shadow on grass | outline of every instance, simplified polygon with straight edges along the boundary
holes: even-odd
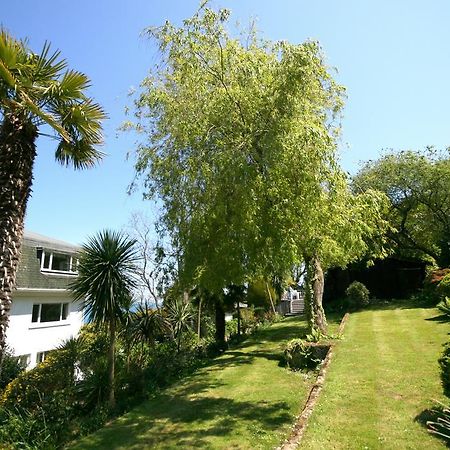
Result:
[[[450,318],[449,316],[445,314],[442,314],[440,315],[425,319],[425,320],[430,321],[432,321],[440,323],[446,323],[450,322]]]
[[[441,415],[443,413],[438,409],[425,409],[415,417],[414,421],[418,423],[428,431],[429,429],[427,425],[427,421],[436,422]],[[444,444],[448,447],[450,447],[450,442],[444,438],[437,435],[433,433],[429,433]]]
[[[225,386],[220,377],[211,377],[204,373],[219,372],[231,367],[252,364],[256,358],[264,358],[270,361],[282,361],[282,343],[293,338],[305,336],[306,328],[298,319],[288,319],[281,324],[259,331],[245,341],[216,358],[182,381],[170,391],[165,391],[134,409],[98,432],[86,437],[78,448],[88,449],[145,448],[211,448],[212,444],[211,439],[222,442],[219,448],[233,448],[230,443],[239,428],[255,429],[257,433],[272,433],[293,421],[288,405],[282,401],[248,401],[244,398],[231,398],[218,395],[220,388],[215,394],[213,389]]]
[[[91,448],[112,449],[120,447],[127,448],[151,448],[158,446],[165,448],[210,448],[212,443],[208,440],[211,436],[220,437],[231,433],[235,429],[244,425],[262,427],[268,432],[274,431],[283,425],[291,422],[292,418],[287,412],[288,406],[283,402],[253,402],[239,401],[227,398],[190,398],[191,391],[187,389],[184,395],[171,396],[163,394],[158,397],[158,402],[147,402],[109,426],[97,433],[88,437],[83,443],[83,449]],[[223,448],[227,448],[226,440]]]

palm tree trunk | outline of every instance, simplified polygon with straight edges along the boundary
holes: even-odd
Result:
[[[36,154],[35,141],[37,137],[37,128],[27,120],[13,115],[6,115],[0,126],[0,373],[1,371],[6,341],[6,333],[9,321],[9,316],[12,300],[12,293],[15,287],[17,270],[23,234],[23,225],[27,202],[31,192],[33,164]]]
[[[110,342],[108,355],[109,375],[109,406],[112,410],[115,406],[115,341],[116,337],[115,326],[115,321],[114,319],[109,322]]]

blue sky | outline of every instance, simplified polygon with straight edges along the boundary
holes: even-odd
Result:
[[[341,162],[345,170],[354,173],[362,161],[377,158],[382,149],[422,148],[428,144],[442,148],[449,145],[450,65],[450,2],[442,0],[423,1],[403,0],[354,1],[254,0],[214,0],[212,6],[230,8],[235,19],[246,25],[251,18],[257,18],[259,28],[266,38],[276,40],[285,39],[297,44],[311,37],[321,42],[328,64],[337,68],[337,80],[347,88],[347,100],[344,112],[342,141],[340,145]],[[29,38],[31,48],[38,52],[46,39],[67,58],[71,67],[84,72],[92,79],[91,95],[107,109],[110,118],[105,124],[105,147],[108,157],[96,169],[78,173],[58,166],[53,160],[54,142],[44,138],[39,139],[32,198],[29,202],[25,225],[31,230],[75,243],[81,243],[88,236],[106,227],[117,229],[125,225],[133,211],[150,211],[149,203],[141,200],[139,192],[129,197],[126,190],[133,177],[133,162],[125,157],[133,148],[133,138],[116,132],[124,118],[124,107],[130,103],[126,95],[132,87],[138,86],[150,66],[157,61],[157,55],[151,42],[139,36],[146,26],[161,24],[167,19],[178,24],[197,9],[199,2],[195,0],[122,0],[68,1],[58,0],[19,0],[1,9],[0,23],[16,37]]]

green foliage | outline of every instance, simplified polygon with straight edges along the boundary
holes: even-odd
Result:
[[[304,369],[309,370],[315,369],[319,363],[323,361],[330,347],[326,345],[321,345],[314,342],[308,342],[301,339],[294,339],[287,344],[284,353],[285,359],[289,368],[296,370],[300,370]]]
[[[4,354],[2,364],[2,368],[0,376],[0,390],[4,389],[8,383],[9,383],[25,370],[25,365],[21,364],[17,357],[14,357],[12,353],[6,347]]]
[[[436,291],[440,298],[445,299],[445,297],[450,297],[450,273],[443,277],[437,286]]]
[[[259,276],[269,277],[288,272],[294,263],[301,263],[306,245],[325,219],[319,207],[325,201],[331,206],[326,218],[332,219],[336,187],[335,141],[340,129],[333,119],[339,116],[343,101],[343,88],[334,82],[317,42],[309,41],[298,45],[265,41],[254,31],[236,38],[228,30],[229,10],[216,11],[205,7],[178,28],[167,21],[163,26],[147,30],[161,49],[161,62],[142,83],[140,94],[136,101],[136,124],[126,124],[144,133],[145,141],[138,147],[136,169],[142,177],[147,196],[159,198],[164,205],[160,223],[162,230],[169,234],[180,258],[180,276],[186,286],[199,285],[217,293],[225,286],[232,284],[240,285]],[[347,233],[353,238],[357,233]]]
[[[232,337],[233,336],[237,335],[238,331],[238,321],[237,319],[233,319],[226,322],[226,338],[228,339]]]
[[[441,266],[448,265],[450,261],[450,251],[448,244],[450,237],[450,230],[447,219],[450,215],[450,204],[448,200],[450,181],[450,165],[449,150],[440,153],[431,148],[427,148],[425,152],[412,151],[392,152],[385,155],[378,160],[367,162],[354,179],[354,190],[358,192],[370,189],[375,189],[385,193],[389,199],[390,205],[386,218],[392,226],[389,234],[391,247],[400,255],[408,257],[417,257],[436,262]]]
[[[348,307],[353,310],[359,309],[369,305],[369,291],[364,284],[357,281],[354,281],[347,287],[346,292],[346,300]]]
[[[444,394],[448,397],[450,397],[450,342],[447,342],[444,346],[444,350],[439,361],[438,359],[441,370],[441,380],[443,388]]]
[[[258,324],[258,319],[255,313],[255,308],[252,306],[247,308],[243,308],[240,310],[241,316],[241,330],[243,334],[251,333],[257,328]]]
[[[1,28],[0,33],[0,116],[5,119],[12,116],[23,119],[38,126],[48,124],[54,131],[58,141],[55,157],[57,161],[64,165],[72,165],[76,168],[92,167],[104,155],[95,148],[102,143],[102,128],[101,123],[106,117],[104,110],[85,94],[91,82],[85,74],[67,68],[67,62],[61,58],[59,50],[51,53],[49,44],[45,44],[40,53],[33,52],[27,47],[27,42],[17,40]]]
[[[449,297],[445,297],[442,301],[438,303],[437,308],[445,315],[450,319],[450,299]]]

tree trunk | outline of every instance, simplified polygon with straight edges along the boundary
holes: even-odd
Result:
[[[215,324],[216,328],[215,333],[215,337],[218,344],[224,346],[225,342],[225,312],[221,300],[217,297],[215,304]]]
[[[200,341],[201,337],[201,320],[202,304],[202,300],[203,302],[202,296],[200,296],[198,310],[198,316],[197,331],[198,341]]]
[[[272,309],[273,313],[276,314],[276,311],[272,296],[268,282],[266,280],[265,284],[266,286],[266,290],[268,294]]]
[[[313,271],[312,285],[313,295],[313,303],[314,317],[315,327],[320,330],[320,333],[327,334],[327,323],[325,314],[322,303],[323,298],[324,286],[324,276],[320,261],[318,257],[314,256],[312,259],[311,264]]]
[[[307,321],[309,334],[310,332],[311,334],[315,327],[315,323],[313,303],[314,302],[313,298],[312,279],[313,277],[311,264],[311,258],[305,258],[305,279],[304,283],[305,289],[305,295],[304,299],[305,305],[305,313]]]
[[[115,342],[116,338],[115,325],[115,321],[111,320],[109,324],[110,341],[108,354],[109,378],[109,406],[112,410],[115,406]]]
[[[237,306],[237,328],[238,336],[242,335],[241,334],[241,313],[240,306],[240,302],[238,299]]]
[[[28,121],[12,115],[6,115],[0,126],[0,373],[1,370],[6,342],[6,336],[12,299],[12,292],[15,287],[17,270],[23,234],[23,225],[27,202],[31,192],[33,164],[36,155],[35,142],[37,135],[37,128]]]

